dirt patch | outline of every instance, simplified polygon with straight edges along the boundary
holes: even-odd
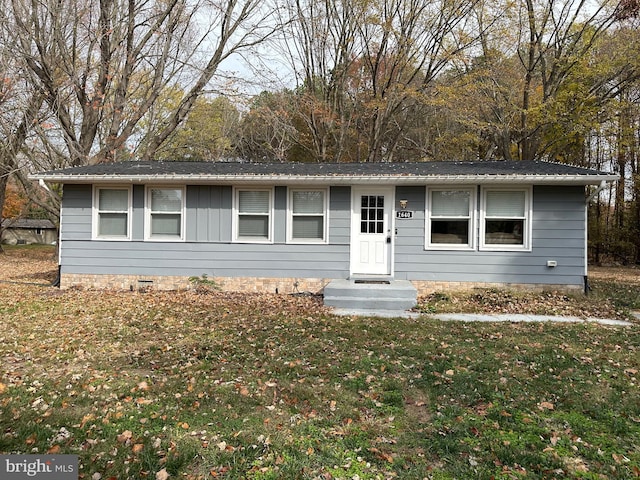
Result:
[[[0,280],[9,281],[31,283],[51,283],[57,278],[57,251],[56,247],[46,246],[38,246],[16,247],[3,245],[3,249],[4,253],[0,253]]]
[[[608,281],[622,283],[640,285],[640,268],[635,266],[626,267],[614,266],[616,267],[589,266],[589,278],[592,280]]]

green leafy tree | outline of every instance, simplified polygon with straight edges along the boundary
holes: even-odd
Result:
[[[217,97],[211,100],[201,97],[197,101],[183,124],[175,130],[171,136],[160,146],[155,157],[160,160],[210,161],[231,156],[240,121],[238,109],[226,97]]]

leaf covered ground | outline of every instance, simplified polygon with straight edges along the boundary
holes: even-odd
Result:
[[[639,327],[607,327],[590,324],[471,324],[423,319],[350,318],[332,316],[317,298],[216,292],[109,292],[85,290],[59,290],[47,285],[57,274],[51,250],[19,249],[0,256],[0,453],[70,453],[80,455],[80,479],[154,478],[315,479],[408,479],[635,478],[640,476]],[[593,300],[550,293],[531,297],[500,291],[475,292],[482,297],[441,295],[422,305],[444,310],[455,307],[507,312],[538,306],[591,316],[626,317],[635,304],[635,272],[626,278],[601,279],[629,292],[617,299]]]

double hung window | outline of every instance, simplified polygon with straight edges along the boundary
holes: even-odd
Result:
[[[318,243],[326,241],[326,210],[327,195],[326,190],[322,189],[304,190],[292,189],[289,193],[289,217],[288,240],[291,242],[316,242]]]
[[[491,189],[487,188],[483,190],[482,220],[480,234],[481,240],[480,247],[487,250],[525,250],[530,248],[531,189]]]
[[[469,188],[459,188],[455,189],[428,189],[427,210],[426,220],[427,248],[434,249],[470,249],[474,247],[474,222],[475,200],[475,189]]]
[[[96,187],[94,191],[94,238],[117,240],[126,240],[130,239],[131,199],[131,189],[128,187]]]
[[[178,187],[147,187],[147,193],[146,216],[145,228],[146,238],[152,240],[180,240],[184,239],[184,188]]]
[[[272,204],[273,193],[272,189],[236,189],[235,194],[234,239],[238,241],[261,242],[272,242]]]

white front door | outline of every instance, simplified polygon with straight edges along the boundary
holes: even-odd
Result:
[[[386,187],[354,187],[352,197],[351,250],[351,274],[387,275],[391,274],[391,252],[393,239],[392,230],[393,195],[394,189]]]

